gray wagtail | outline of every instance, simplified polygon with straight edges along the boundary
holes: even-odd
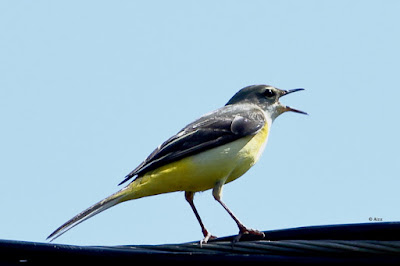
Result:
[[[233,96],[224,107],[206,114],[186,126],[176,134],[157,147],[146,159],[127,175],[120,185],[130,181],[124,188],[95,204],[77,215],[56,229],[48,238],[53,240],[83,221],[113,206],[126,201],[159,194],[178,191],[184,191],[186,200],[190,205],[201,227],[204,238],[200,243],[206,243],[211,238],[215,238],[205,228],[193,202],[194,193],[212,189],[212,194],[215,200],[220,203],[234,220],[239,228],[239,234],[234,241],[238,241],[243,234],[252,234],[264,236],[262,232],[245,227],[221,200],[221,194],[223,185],[240,177],[256,163],[263,151],[267,141],[271,125],[275,118],[285,112],[290,111],[305,114],[305,112],[283,105],[279,101],[279,97],[304,89],[282,90],[266,85],[252,85],[242,89]]]

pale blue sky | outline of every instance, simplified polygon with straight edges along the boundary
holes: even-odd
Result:
[[[260,161],[246,175],[224,187],[224,201],[248,227],[264,230],[313,225],[368,222],[370,217],[380,218],[384,221],[400,221],[399,203],[400,137],[399,117],[400,1],[336,1],[0,1],[0,208],[1,212],[0,239],[43,241],[54,229],[79,212],[119,189],[116,185],[159,144],[197,117],[224,105],[235,92],[244,86],[263,83],[286,89],[302,87],[307,90],[285,97],[282,102],[308,112],[309,117],[292,113],[282,115],[274,123],[267,147]],[[194,241],[202,238],[200,228],[182,193],[174,193],[124,203],[82,223],[58,239],[57,243],[85,245],[153,244]],[[195,195],[195,202],[206,226],[213,235],[221,236],[237,234],[236,225],[208,191]]]

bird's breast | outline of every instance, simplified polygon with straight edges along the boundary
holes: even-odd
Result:
[[[265,148],[268,138],[269,130],[269,126],[266,124],[256,135],[250,137],[246,137],[250,139],[243,146],[238,153],[236,159],[236,165],[231,173],[228,177],[226,182],[230,182],[234,180],[242,175],[250,169],[259,159]]]

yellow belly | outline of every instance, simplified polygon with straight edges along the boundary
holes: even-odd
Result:
[[[163,166],[148,172],[134,181],[124,190],[127,200],[148,196],[177,191],[188,191],[195,192],[207,190],[213,188],[217,182],[230,182],[241,176],[255,164],[259,158],[266,144],[268,136],[269,126],[266,124],[260,132],[253,136],[248,136],[232,142],[180,160]]]

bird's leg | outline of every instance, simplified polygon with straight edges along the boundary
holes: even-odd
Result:
[[[209,239],[213,239],[217,238],[209,233],[205,227],[198,213],[193,201],[194,196],[194,192],[185,191],[185,198],[186,200],[190,205],[201,227],[204,238],[201,242],[200,240],[200,245],[207,243]]]
[[[265,235],[263,232],[245,227],[239,220],[226,205],[222,202],[221,198],[222,192],[222,187],[223,183],[222,182],[218,182],[215,186],[213,190],[213,195],[215,200],[221,204],[222,206],[228,213],[233,219],[236,223],[239,229],[239,233],[233,241],[233,243],[238,242],[243,235],[246,234],[251,234],[263,237],[264,239]]]

